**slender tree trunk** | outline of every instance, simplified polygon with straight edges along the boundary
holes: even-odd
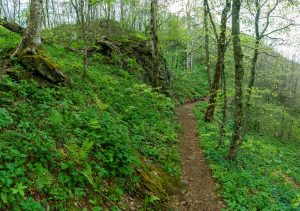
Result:
[[[51,0],[52,14],[52,27],[54,27],[56,22],[56,12],[54,0]]]
[[[227,94],[226,79],[225,68],[225,64],[222,69],[222,78],[221,76],[222,82],[223,91],[222,95],[223,99],[222,114],[222,120],[220,130],[220,136],[218,146],[220,147],[222,144],[224,139],[225,133],[225,127],[227,119]]]
[[[57,7],[57,11],[58,25],[59,25],[63,22],[61,20],[60,7],[59,2],[60,4],[59,0],[57,0],[56,3]]]
[[[152,65],[152,84],[154,88],[157,88],[159,85],[158,63],[158,44],[157,25],[157,0],[151,0],[151,24],[152,42],[152,50],[153,48],[152,56],[153,60]]]
[[[120,20],[122,24],[124,20],[124,0],[120,0]]]
[[[2,13],[4,17],[7,17],[7,13],[4,7],[2,0],[0,0],[0,4],[1,8],[0,7],[1,11],[0,9],[1,13],[2,16]]]
[[[255,3],[256,12],[255,19],[255,37],[256,37],[254,50],[251,65],[251,72],[250,79],[248,85],[246,100],[245,114],[243,130],[242,139],[240,140],[243,140],[247,132],[248,132],[251,114],[250,115],[251,109],[251,103],[252,91],[254,86],[256,74],[256,68],[258,57],[259,52],[259,48],[261,37],[259,30],[259,24],[260,20],[261,8],[259,1],[260,0],[256,0]],[[241,141],[240,145],[243,142]]]
[[[47,27],[51,27],[50,24],[49,9],[49,0],[47,0],[45,1],[46,15],[47,23]]]
[[[26,29],[25,33],[22,38],[21,42],[14,53],[12,54],[12,58],[13,57],[19,54],[26,54],[27,52],[31,52],[35,54],[37,49],[41,44],[41,18],[43,2],[42,0],[31,0],[30,9],[30,14],[27,28]]]
[[[188,44],[188,48],[186,54],[186,65],[187,71],[191,71],[193,67],[192,68],[193,62],[193,58],[192,45],[190,41]],[[190,0],[187,0],[186,8],[187,24],[188,31],[190,32],[191,26],[191,9]]]
[[[21,25],[21,1],[19,1],[18,4],[18,24]]]
[[[226,0],[226,5],[222,12],[221,23],[220,29],[221,29],[220,35],[218,39],[218,47],[217,64],[216,62],[214,77],[213,82],[211,87],[211,91],[209,99],[209,103],[205,116],[205,121],[210,122],[212,121],[216,105],[216,102],[217,92],[219,88],[219,83],[222,72],[222,70],[224,63],[226,48],[226,39],[227,21],[227,17],[230,10],[231,4],[231,0]]]
[[[251,67],[251,73],[249,83],[247,89],[247,93],[246,100],[245,104],[246,104],[245,110],[245,114],[244,129],[242,139],[245,136],[249,128],[250,119],[251,115],[251,103],[252,91],[254,86],[256,74],[256,66],[258,58],[258,53],[260,41],[261,40],[257,39],[255,44],[255,48],[252,60]]]
[[[209,36],[208,19],[208,10],[206,6],[206,2],[204,0],[204,19],[205,37],[205,49],[206,59],[205,64],[206,62],[207,73],[209,89],[211,89],[211,75],[210,70],[211,72],[210,57],[210,43]]]
[[[82,77],[84,78],[87,76],[88,58],[87,54],[88,48],[88,31],[90,18],[89,17],[90,6],[88,6],[88,10],[85,14],[85,0],[80,0],[79,5],[81,28],[82,26],[82,33],[84,42],[83,57],[83,73]]]
[[[16,22],[16,10],[17,4],[16,0],[12,0],[13,4],[13,22]]]
[[[235,95],[234,99],[235,107],[234,122],[233,133],[231,142],[229,152],[228,158],[232,160],[236,159],[239,143],[241,141],[243,110],[243,81],[244,70],[243,65],[243,54],[241,46],[240,35],[240,16],[241,0],[233,0],[232,23],[232,32],[233,46],[233,50],[235,65]]]
[[[42,20],[42,24],[45,29],[47,26],[46,19],[46,15],[45,10],[43,5],[42,7],[42,17],[41,15]]]

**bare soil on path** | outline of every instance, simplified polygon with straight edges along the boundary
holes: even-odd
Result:
[[[221,199],[217,195],[217,185],[212,176],[211,171],[199,146],[199,138],[197,132],[197,124],[192,110],[195,103],[189,103],[177,108],[177,114],[182,127],[182,131],[180,135],[181,145],[181,160],[182,182],[186,187],[176,195],[173,200],[174,209],[177,211],[218,211],[226,207]]]

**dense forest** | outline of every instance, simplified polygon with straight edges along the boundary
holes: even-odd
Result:
[[[182,210],[300,210],[300,2],[296,0],[0,0],[0,210]]]

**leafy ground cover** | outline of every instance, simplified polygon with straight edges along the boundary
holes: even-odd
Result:
[[[179,154],[177,144],[177,124],[174,124],[174,102],[169,98],[154,91],[149,87],[141,83],[136,77],[117,67],[102,65],[95,61],[90,61],[87,78],[82,79],[82,58],[80,54],[70,52],[61,47],[48,45],[44,48],[50,59],[57,64],[68,77],[69,82],[66,86],[58,87],[41,87],[33,81],[15,81],[1,71],[0,78],[0,209],[31,210],[43,210],[47,207],[60,210],[83,209],[102,210],[108,208],[112,210],[126,209],[125,196],[140,196],[142,209],[149,209],[154,206],[166,206],[162,202],[167,201],[167,189],[171,188],[179,174]],[[19,41],[20,37],[0,28],[0,48],[7,52],[15,47]],[[12,69],[17,73],[23,69],[16,64]]]
[[[228,207],[228,210],[300,210],[300,142],[290,142],[280,141],[270,137],[251,134],[248,135],[238,154],[237,161],[233,163],[225,159],[228,151],[231,134],[232,122],[228,122],[226,137],[222,145],[218,148],[219,130],[218,122],[220,116],[217,112],[216,119],[213,123],[208,123],[204,122],[203,114],[207,105],[206,103],[201,103],[194,109],[197,116],[201,140],[200,144],[203,150],[215,177],[219,183],[221,195],[224,199]]]
[[[172,90],[171,94],[174,99],[176,99],[177,102],[181,104],[188,101],[192,100],[196,100],[208,95],[208,88],[207,74],[205,69],[204,66],[199,65],[192,70],[188,71],[182,71],[182,69],[173,69],[172,71],[171,90]]]

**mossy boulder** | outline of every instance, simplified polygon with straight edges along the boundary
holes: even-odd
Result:
[[[144,37],[136,35],[127,35],[129,36],[109,37],[111,38],[103,37],[96,41],[96,47],[89,49],[88,53],[90,57],[91,56],[96,53],[99,53],[106,57],[105,62],[109,64],[120,65],[129,72],[134,73],[134,72],[138,73],[143,81],[148,84],[151,84],[152,80],[152,57],[151,42]],[[167,93],[170,87],[171,79],[171,74],[168,68],[167,62],[163,56],[159,54],[159,84],[163,91]]]
[[[58,84],[62,83],[66,81],[66,76],[62,73],[60,69],[53,64],[53,63],[49,62],[47,58],[41,55],[25,55],[27,56],[22,56],[18,58],[19,63],[23,66],[22,67],[28,71],[34,76],[40,77],[40,78],[49,82],[52,84]]]

